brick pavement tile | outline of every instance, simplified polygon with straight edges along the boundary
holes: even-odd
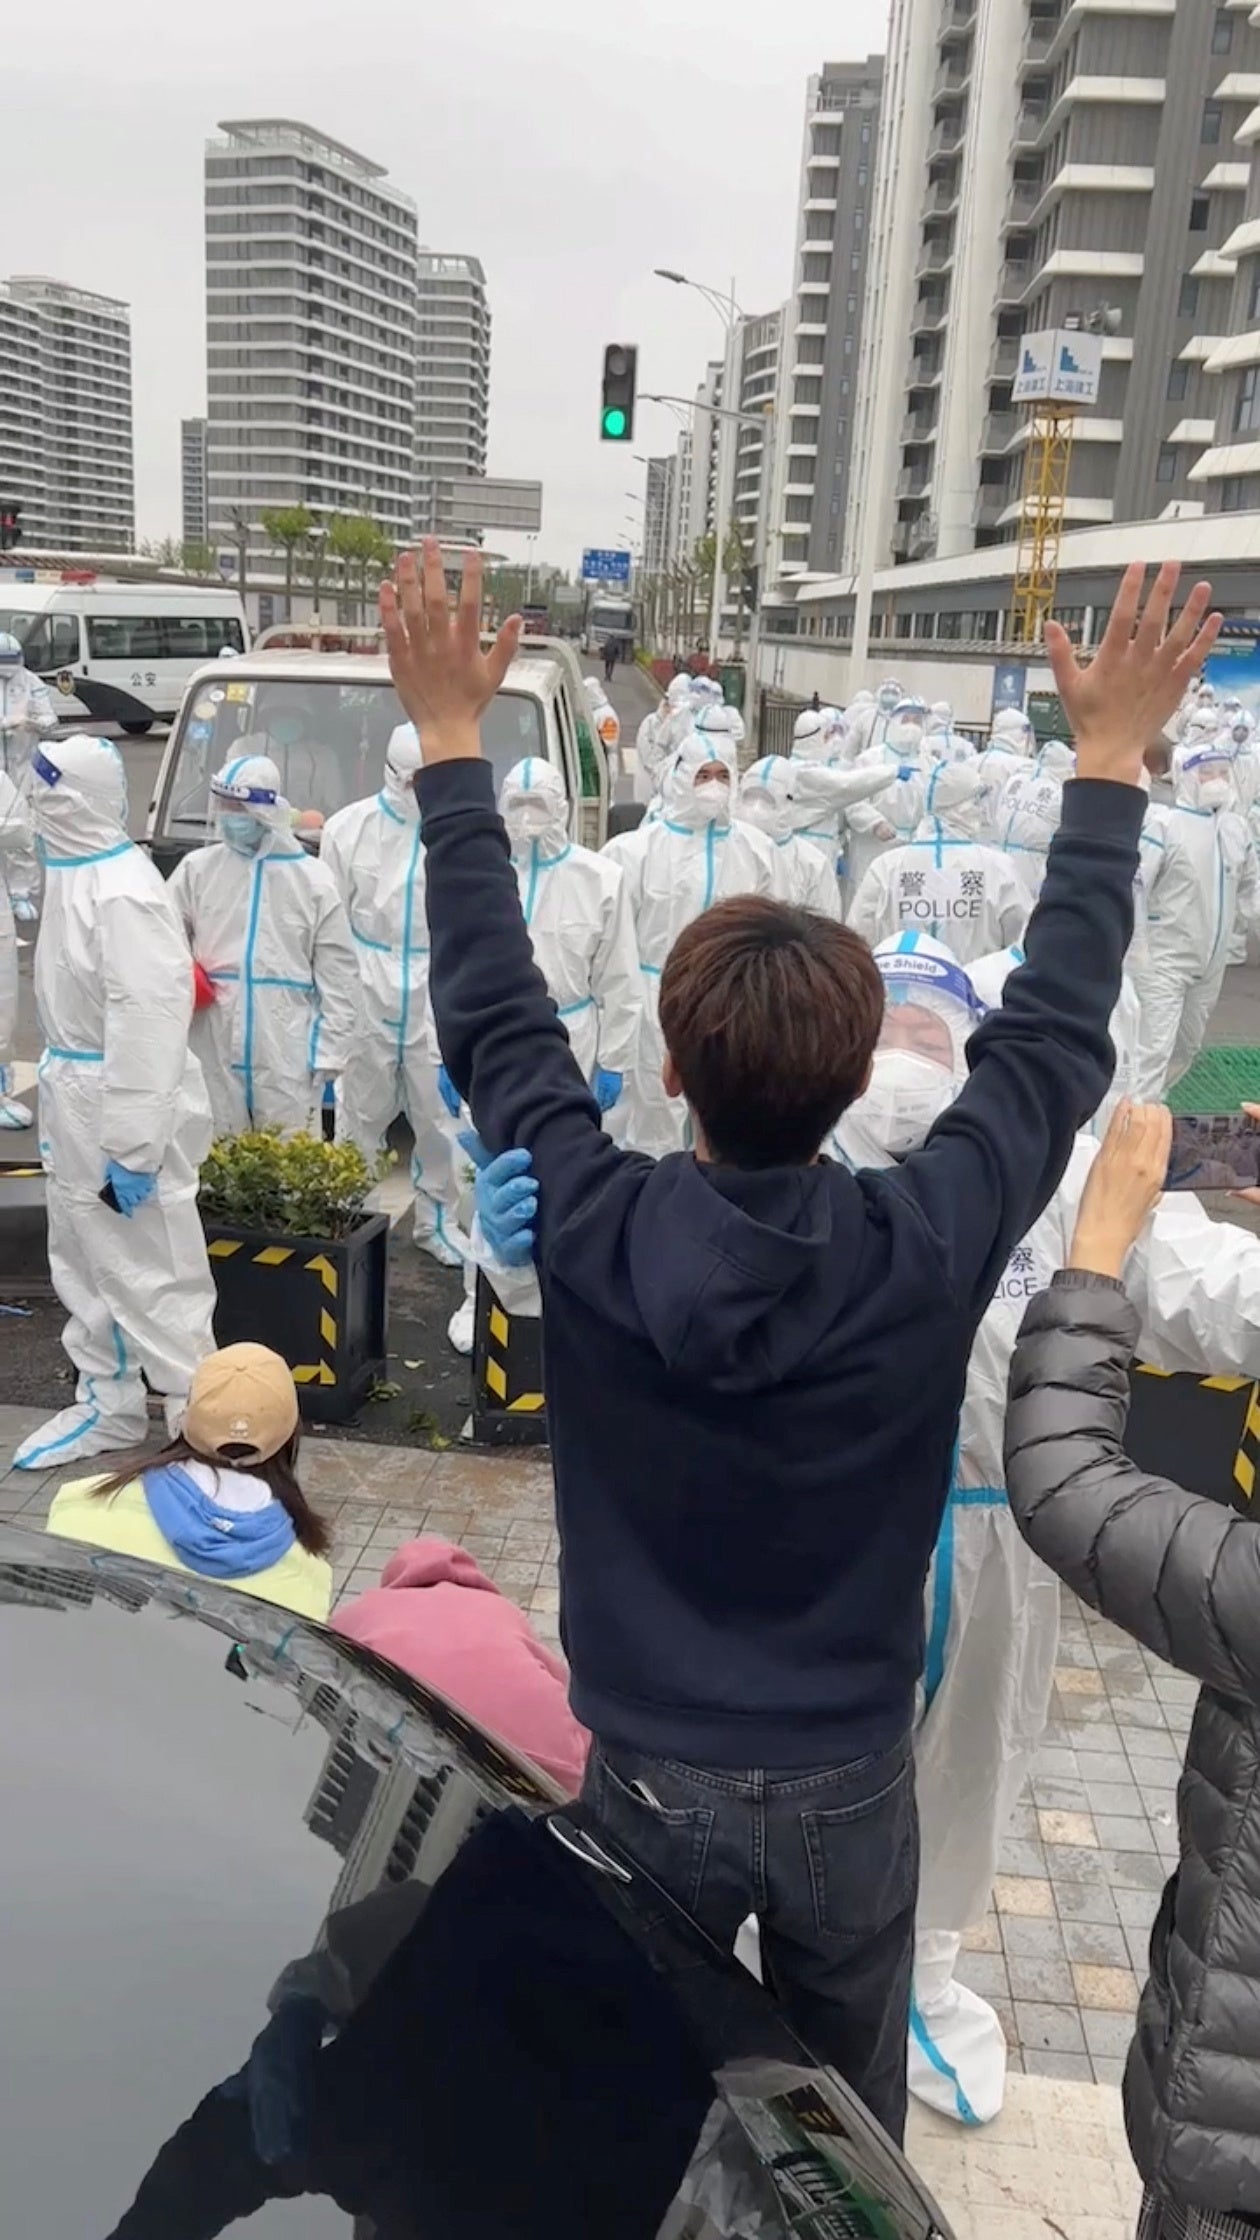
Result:
[[[1161,1891],[1167,1879],[1167,1868],[1156,1854],[1122,1852],[1104,1848],[1101,1855],[1107,1880],[1113,1889],[1141,1890],[1156,1893]]]
[[[1036,1771],[1030,1784],[1034,1804],[1040,1808],[1059,1811],[1084,1811],[1090,1808],[1085,1783],[1080,1778],[1044,1777]]]
[[[1008,1954],[1007,1965],[1012,1995],[1016,2001],[1038,2004],[1075,2006],[1078,2002],[1072,1971],[1065,1959],[1025,1957]]]
[[[1110,1879],[1105,1871],[1104,1862],[1106,1855],[1098,1848],[1074,1845],[1047,1845],[1045,1849],[1046,1865],[1052,1882],[1057,1885],[1061,1883],[1086,1883],[1101,1884]]]
[[[1124,1718],[1124,1707],[1136,1702],[1159,1703],[1152,1679],[1143,1667],[1133,1670],[1117,1667],[1108,1667],[1103,1674],[1107,1695],[1120,1700],[1116,1716]]]
[[[1092,2064],[1096,2082],[1114,2089],[1122,2088],[1126,2064],[1124,2059],[1112,2057],[1092,2056]]]
[[[1080,2013],[1080,2022],[1088,2049],[1094,2057],[1125,2058],[1133,2035],[1133,2019],[1131,2014],[1108,2010],[1096,2010],[1083,2008]]]
[[[1082,2007],[1130,2014],[1136,2011],[1139,1986],[1134,1973],[1128,1966],[1095,1965],[1090,1963],[1075,1963],[1072,1970],[1078,2002]]]
[[[1155,1691],[1160,1700],[1168,1704],[1194,1708],[1200,1691],[1200,1683],[1180,1673],[1162,1666],[1154,1675]]]
[[[1091,1815],[1087,1812],[1048,1809],[1037,1812],[1038,1833],[1045,1844],[1098,1848],[1099,1838]]]
[[[1112,1699],[1117,1724],[1122,1732],[1130,1736],[1137,1732],[1168,1734],[1175,1708],[1164,1706],[1153,1696],[1150,1701]]]
[[[547,1555],[550,1536],[549,1528],[536,1520],[516,1517],[510,1519],[506,1527],[506,1541],[522,1553],[536,1552],[540,1561]]]
[[[1136,1927],[1125,1927],[1123,1931],[1129,1963],[1140,1980],[1144,1981],[1150,1971],[1150,1951],[1151,1931],[1149,1926]]]
[[[416,1530],[460,1544],[464,1535],[472,1526],[472,1513],[466,1510],[458,1510],[436,1505],[431,1505],[421,1510]]]
[[[559,1587],[549,1586],[535,1589],[528,1604],[530,1612],[548,1615],[558,1613],[560,1604]]]
[[[1145,1675],[1149,1672],[1148,1660],[1140,1646],[1130,1639],[1127,1644],[1114,1645],[1103,1643],[1095,1643],[1095,1653],[1099,1667],[1106,1673],[1129,1672]]]
[[[495,1560],[489,1567],[494,1583],[517,1599],[527,1599],[528,1594],[543,1582],[545,1565],[532,1558],[514,1558],[506,1555]]]
[[[1078,1766],[1075,1752],[1069,1748],[1045,1745],[1038,1751],[1034,1771],[1036,1780],[1064,1779],[1071,1780],[1078,1778]]]
[[[1079,1751],[1113,1750],[1120,1746],[1115,1707],[1109,1697],[1077,1694],[1060,1696],[1062,1712],[1072,1744]]]
[[[1056,1669],[1054,1677],[1055,1684],[1061,1694],[1100,1697],[1105,1693],[1105,1683],[1101,1672],[1093,1666],[1060,1665]]]
[[[1104,1847],[1119,1852],[1153,1852],[1156,1848],[1154,1831],[1146,1815],[1138,1817],[1099,1815],[1096,1823],[1100,1842]]]
[[[1099,1661],[1094,1645],[1087,1633],[1061,1636],[1058,1652],[1058,1663],[1059,1667],[1074,1666],[1088,1669],[1096,1665]]]
[[[1034,1804],[1026,1796],[1012,1808],[1005,1833],[1009,1836],[1024,1840],[1038,1840],[1040,1833]]]
[[[1035,1877],[1044,1876],[1047,1867],[1043,1846],[1038,1842],[1020,1838],[1006,1838],[1001,1845],[999,1855],[999,1871],[1005,1875]]]
[[[999,1873],[994,1883],[994,1902],[1000,1915],[1015,1915],[1027,1917],[1053,1918],[1055,1913],[1054,1896],[1050,1881],[1043,1877],[1012,1876]]]
[[[1178,1764],[1183,1753],[1170,1733],[1156,1729],[1128,1730],[1123,1739],[1123,1746],[1129,1759],[1162,1759],[1167,1763]]]
[[[1065,1955],[1063,1933],[1058,1919],[1007,1915],[1001,1923],[1003,1945],[1009,1958],[1052,1960],[1062,1960]]]
[[[1066,1884],[1059,1882],[1054,1891],[1059,1917],[1065,1923],[1084,1923],[1090,1925],[1116,1925],[1119,1920],[1116,1897],[1105,1884]]]
[[[975,1925],[963,1934],[962,1945],[964,1952],[977,1953],[996,1953],[1003,1949],[1001,1924],[996,1914],[991,1913],[980,1923]]]
[[[436,1456],[431,1481],[431,1498],[461,1507],[520,1510],[541,1501],[543,1515],[549,1515],[555,1506],[550,1459],[546,1454],[499,1452],[492,1454],[474,1454],[453,1449]]]
[[[1101,1814],[1140,1816],[1144,1809],[1140,1793],[1134,1781],[1122,1779],[1111,1780],[1089,1779],[1084,1784],[1090,1810],[1096,1815]]]
[[[1026,2056],[1034,2051],[1083,2052],[1087,2050],[1082,2021],[1074,2006],[1045,2003],[1032,2003],[1016,2000],[1014,2007],[1017,2041],[1025,2050]]]
[[[1130,1950],[1126,1940],[1126,1932],[1115,1922],[1105,1924],[1089,1922],[1070,1921],[1064,1924],[1062,1932],[1066,1952],[1070,1961],[1095,1967],[1127,1969],[1130,1964]]]
[[[1087,2052],[1064,2052],[1041,2048],[1029,2048],[1024,2055],[1026,2074],[1083,2082],[1093,2082],[1093,2065]]]
[[[1006,1961],[1001,1953],[969,1953],[960,1954],[955,1971],[957,1981],[989,2002],[1010,2000],[1012,1987],[1008,1978]]]
[[[1120,1888],[1113,1892],[1120,1921],[1126,1927],[1140,1930],[1149,1936],[1159,1902],[1159,1894],[1153,1890]]]

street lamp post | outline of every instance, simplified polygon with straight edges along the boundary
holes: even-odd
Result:
[[[722,610],[725,594],[725,550],[729,532],[729,498],[733,498],[733,471],[729,495],[723,470],[725,446],[720,435],[714,511],[715,552],[709,622],[710,658],[717,658]],[[726,294],[670,268],[655,268],[655,275],[673,284],[691,288],[706,300],[722,321],[726,337],[726,348],[723,361],[723,392],[725,404],[730,407],[735,363],[734,338],[743,314],[736,300],[734,276]]]

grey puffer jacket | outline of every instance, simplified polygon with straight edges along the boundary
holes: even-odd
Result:
[[[1084,1600],[1171,1664],[1202,1682],[1179,1790],[1180,1866],[1165,1888],[1151,1942],[1151,1975],[1143,1994],[1125,2078],[1126,2119],[1134,2158],[1145,2181],[1181,2203],[1254,2217],[1260,2210],[1260,1526],[1137,1468],[1121,1450],[1129,1399],[1128,1374],[1140,1321],[1119,1282],[1067,1270],[1029,1306],[1013,1360],[1006,1434],[1006,1481],[1013,1513],[1032,1548]]]

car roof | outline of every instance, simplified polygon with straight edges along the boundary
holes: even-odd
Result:
[[[390,684],[389,664],[384,655],[361,653],[316,653],[301,649],[265,649],[261,651],[207,663],[191,675],[187,691],[210,682],[289,680],[351,684]],[[557,688],[563,675],[562,663],[552,655],[528,655],[517,658],[510,666],[502,689],[546,696]]]

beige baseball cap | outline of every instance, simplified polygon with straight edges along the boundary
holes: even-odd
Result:
[[[225,1459],[262,1463],[274,1457],[291,1439],[300,1419],[295,1385],[288,1365],[276,1352],[256,1343],[237,1343],[206,1358],[194,1373],[181,1433],[196,1453],[207,1458],[223,1456],[225,1449],[242,1450]]]

